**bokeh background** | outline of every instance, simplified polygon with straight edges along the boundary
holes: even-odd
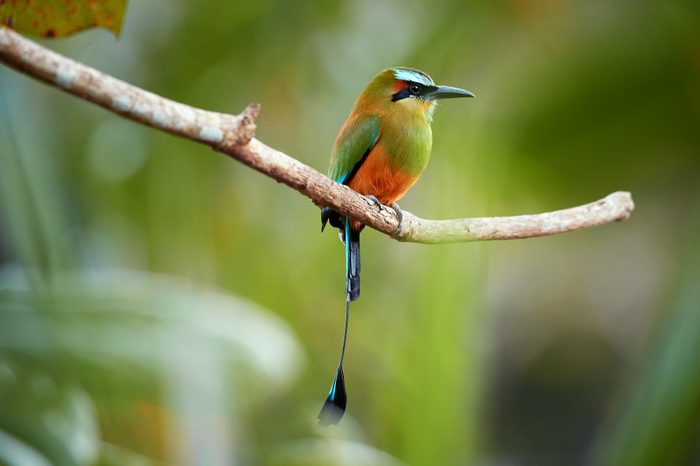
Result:
[[[552,210],[588,202],[617,190],[632,191],[637,207],[629,221],[554,237],[520,241],[434,246],[401,244],[371,230],[363,234],[363,297],[353,307],[346,367],[349,412],[339,426],[323,429],[315,421],[337,363],[343,319],[343,250],[334,232],[320,234],[319,211],[308,199],[209,149],[138,125],[0,66],[0,463],[15,465],[505,465],[700,465],[700,5],[692,1],[523,0],[476,2],[411,0],[199,2],[131,1],[120,40],[99,29],[45,44],[61,53],[161,95],[209,110],[237,113],[250,101],[263,103],[257,134],[261,140],[324,172],[335,135],[360,91],[378,70],[398,64],[429,71],[437,82],[471,89],[477,99],[442,103],[435,116],[433,158],[421,180],[402,202],[403,208],[427,218],[521,214]]]

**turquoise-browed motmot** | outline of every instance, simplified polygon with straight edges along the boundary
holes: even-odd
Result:
[[[475,96],[468,91],[453,87],[436,85],[428,74],[412,68],[397,67],[384,70],[374,77],[358,98],[349,116],[338,134],[331,154],[329,176],[339,183],[346,185],[376,202],[392,206],[401,220],[401,212],[396,203],[417,180],[429,161],[432,144],[432,116],[438,99]],[[344,413],[347,401],[343,371],[342,367],[346,344],[350,302],[358,299],[360,291],[360,254],[359,235],[364,225],[325,207],[321,214],[323,231],[327,222],[340,230],[341,238],[345,244],[346,266],[346,303],[345,324],[340,359],[330,391],[318,418],[322,426],[338,422]]]

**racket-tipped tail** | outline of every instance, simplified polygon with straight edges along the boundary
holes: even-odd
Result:
[[[337,424],[344,415],[347,403],[347,396],[342,366],[341,364],[338,368],[327,398],[318,416],[319,424],[325,427],[331,424]]]

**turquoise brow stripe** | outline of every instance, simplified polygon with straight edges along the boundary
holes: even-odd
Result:
[[[428,86],[433,86],[434,82],[422,74],[414,71],[402,69],[394,69],[394,73],[396,78],[400,80],[407,81],[416,82]]]

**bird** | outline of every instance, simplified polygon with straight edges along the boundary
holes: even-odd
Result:
[[[401,226],[402,212],[396,203],[414,185],[428,164],[432,147],[432,133],[431,124],[438,99],[474,97],[473,93],[460,88],[437,85],[427,73],[411,67],[394,67],[383,70],[373,78],[360,94],[336,138],[330,157],[329,178],[369,198],[373,203],[391,206],[395,210]],[[345,246],[345,321],[339,362],[328,395],[318,416],[319,423],[323,426],[337,424],[345,413],[347,402],[343,364],[348,332],[350,304],[360,297],[360,234],[364,226],[358,221],[338,213],[327,207],[321,210],[322,232],[328,223],[339,230],[339,235]]]

